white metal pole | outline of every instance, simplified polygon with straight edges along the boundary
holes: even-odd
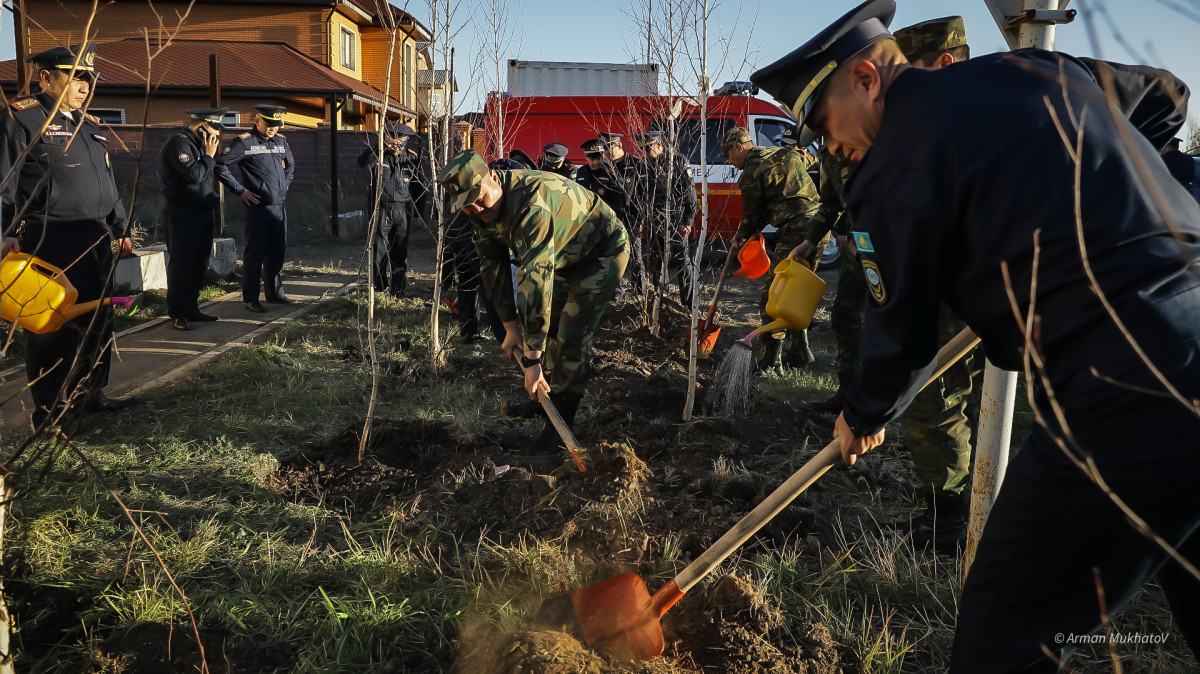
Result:
[[[1017,372],[1003,371],[986,361],[982,390],[982,395],[976,444],[976,452],[967,541],[963,569],[964,582],[974,558],[986,520],[1000,488],[1009,458],[1013,414],[1016,396]],[[1026,21],[1018,25],[1018,47],[1054,48],[1055,24]],[[1056,10],[1068,3],[1057,0],[1022,0],[1023,10]]]

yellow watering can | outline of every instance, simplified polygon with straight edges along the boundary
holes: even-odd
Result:
[[[780,262],[774,269],[775,276],[769,289],[766,313],[776,320],[768,324],[760,327],[738,342],[748,346],[757,335],[785,329],[807,329],[823,296],[826,286],[825,282],[811,270],[807,262],[793,259],[789,257]]]
[[[46,334],[57,330],[68,321],[110,302],[109,298],[77,304],[78,292],[60,269],[28,254],[11,252],[0,261],[0,317],[36,334]]]

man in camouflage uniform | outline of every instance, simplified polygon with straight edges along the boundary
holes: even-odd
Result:
[[[841,412],[845,392],[858,368],[865,312],[867,284],[852,241],[847,238],[848,224],[843,215],[845,205],[842,199],[842,188],[852,168],[852,162],[823,148],[819,154],[819,193],[820,205],[816,214],[810,222],[810,230],[804,242],[793,251],[792,256],[802,260],[808,258],[823,238],[831,232],[836,235],[839,248],[843,251],[839,266],[835,299],[831,309],[830,324],[837,346],[837,367],[838,389],[834,396],[828,400],[813,404],[811,408],[818,411]]]
[[[727,132],[721,142],[722,155],[728,157],[730,164],[742,171],[739,182],[743,205],[743,216],[733,244],[739,245],[771,223],[777,228],[776,258],[786,257],[809,234],[809,222],[819,206],[816,188],[806,170],[802,156],[793,150],[777,147],[757,147],[746,128],[736,127]],[[764,336],[765,355],[758,363],[759,371],[772,371],[783,375],[783,331]],[[807,330],[788,330],[791,338],[787,366],[798,367],[814,360],[808,345]],[[765,324],[771,320],[765,310],[769,289],[774,277],[773,273],[767,275],[760,302],[760,312]],[[824,247],[825,238],[806,260],[814,270]]]
[[[437,177],[452,199],[452,210],[460,210],[472,219],[483,281],[507,333],[500,347],[511,357],[520,360],[525,372],[525,389],[534,401],[541,392],[553,393],[556,406],[567,425],[572,425],[586,386],[595,331],[628,263],[628,237],[622,222],[599,196],[554,173],[517,170],[491,170],[477,152],[469,149],[452,159]],[[553,426],[549,423],[528,450],[531,454],[553,454],[564,447]],[[517,260],[515,301],[509,251]]]

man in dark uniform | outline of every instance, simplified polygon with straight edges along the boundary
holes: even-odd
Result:
[[[623,223],[626,219],[629,202],[628,183],[607,157],[604,143],[597,139],[590,139],[580,146],[584,151],[588,164],[579,168],[575,179],[578,183],[600,196]]]
[[[0,218],[3,229],[3,253],[24,251],[64,270],[67,278],[78,291],[78,303],[110,296],[114,260],[111,245],[115,238],[121,255],[131,252],[125,212],[115,184],[108,154],[108,137],[98,121],[83,111],[96,78],[94,44],[49,49],[26,59],[34,63],[40,93],[12,101],[0,116],[0,176],[8,177],[0,194]],[[26,368],[34,407],[31,420],[35,430],[56,423],[70,436],[84,411],[121,409],[137,402],[135,397],[108,398],[102,390],[108,382],[112,333],[112,308],[105,306],[71,320],[56,331],[46,334],[26,333]]]
[[[938,71],[911,68],[885,28],[895,10],[894,0],[869,0],[791,54],[750,78],[788,106],[800,121],[825,136],[829,148],[859,162],[845,190],[870,296],[861,366],[834,430],[847,463],[883,442],[883,427],[906,407],[933,368],[940,298],[980,336],[989,359],[1001,368],[1031,372],[1031,403],[1040,421],[1011,462],[962,592],[952,664],[954,672],[1056,671],[1043,648],[1069,656],[1072,643],[1102,626],[1095,579],[1100,579],[1110,612],[1120,611],[1155,572],[1193,653],[1200,650],[1200,582],[1128,522],[1126,508],[1185,559],[1200,562],[1200,503],[1193,494],[1200,477],[1199,420],[1193,401],[1200,395],[1200,209],[1156,155],[1183,122],[1187,88],[1166,71],[1086,60],[1035,49],[982,56]],[[1096,484],[1100,479],[1122,503],[1120,507]]]
[[[538,170],[553,172],[569,179],[576,179],[576,166],[566,159],[568,152],[567,146],[561,143],[550,143],[543,148],[543,154],[538,164]]]
[[[228,108],[184,110],[191,118],[184,132],[172,137],[164,146],[160,158],[160,174],[167,203],[166,241],[168,250],[167,278],[168,282],[167,302],[169,315],[176,330],[191,330],[190,322],[216,321],[219,317],[199,311],[198,299],[211,254],[214,231],[213,212],[221,204],[213,184],[215,159],[220,143],[220,133],[225,128],[222,122]]]
[[[408,247],[410,231],[409,214],[412,203],[410,188],[416,172],[416,152],[406,147],[409,138],[416,133],[405,124],[397,123],[386,126],[384,136],[384,157],[380,163],[374,145],[364,149],[358,158],[359,165],[370,173],[371,210],[377,214],[375,225],[375,256],[373,271],[376,288],[387,291],[395,297],[405,297]]]
[[[1171,140],[1163,151],[1161,156],[1172,177],[1182,185],[1186,187],[1190,185],[1196,170],[1196,164],[1194,158],[1181,151],[1182,140],[1176,137]]]
[[[644,267],[635,266],[634,275],[641,293],[646,294],[650,277],[659,277],[658,287],[665,287],[671,276],[670,261],[679,265],[678,279],[681,303],[687,308],[692,304],[693,268],[688,242],[697,206],[697,200],[691,167],[680,153],[668,154],[664,148],[661,132],[652,131],[635,135],[635,142],[642,151],[644,171],[635,190],[642,197],[641,222],[639,229],[646,234],[647,253]],[[667,262],[664,271],[664,252]]]
[[[777,136],[773,139],[779,146],[796,151],[801,155],[805,169],[809,170],[813,165],[817,163],[818,158],[810,152],[808,148],[799,145],[799,139],[796,127],[789,127],[782,133]]]
[[[285,205],[286,195],[294,174],[294,159],[284,135],[278,133],[284,123],[284,106],[255,105],[256,114],[252,131],[240,134],[226,145],[216,169],[220,181],[240,196],[247,208],[246,245],[243,255],[242,293],[244,305],[248,310],[258,313],[267,312],[259,301],[260,289],[264,283],[266,302],[288,303],[280,275],[284,262],[287,222]],[[241,168],[243,181],[239,182],[231,170],[234,165]]]
[[[513,148],[509,153],[508,159],[515,161],[521,165],[522,170],[534,170],[538,164],[527,153],[522,150]]]
[[[451,195],[453,208],[471,216],[484,283],[507,332],[501,348],[525,368],[525,389],[533,400],[542,392],[553,393],[556,407],[568,425],[572,424],[586,389],[595,331],[624,271],[628,258],[628,238],[624,227],[604,201],[575,182],[547,172],[490,169],[473,149],[454,157],[438,175],[438,181]],[[553,454],[563,449],[562,440],[549,422],[528,450],[533,454]],[[515,256],[517,271],[514,277],[510,260]],[[510,292],[516,280],[516,297]]]

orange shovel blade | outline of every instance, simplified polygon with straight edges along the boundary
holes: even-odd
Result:
[[[701,357],[708,357],[716,346],[721,329],[721,326],[714,324],[700,327],[698,341],[698,355]]]
[[[683,595],[673,580],[652,597],[643,581],[635,573],[626,573],[571,593],[570,597],[585,641],[594,649],[622,659],[638,660],[656,657],[662,653],[664,644],[660,618]]]

